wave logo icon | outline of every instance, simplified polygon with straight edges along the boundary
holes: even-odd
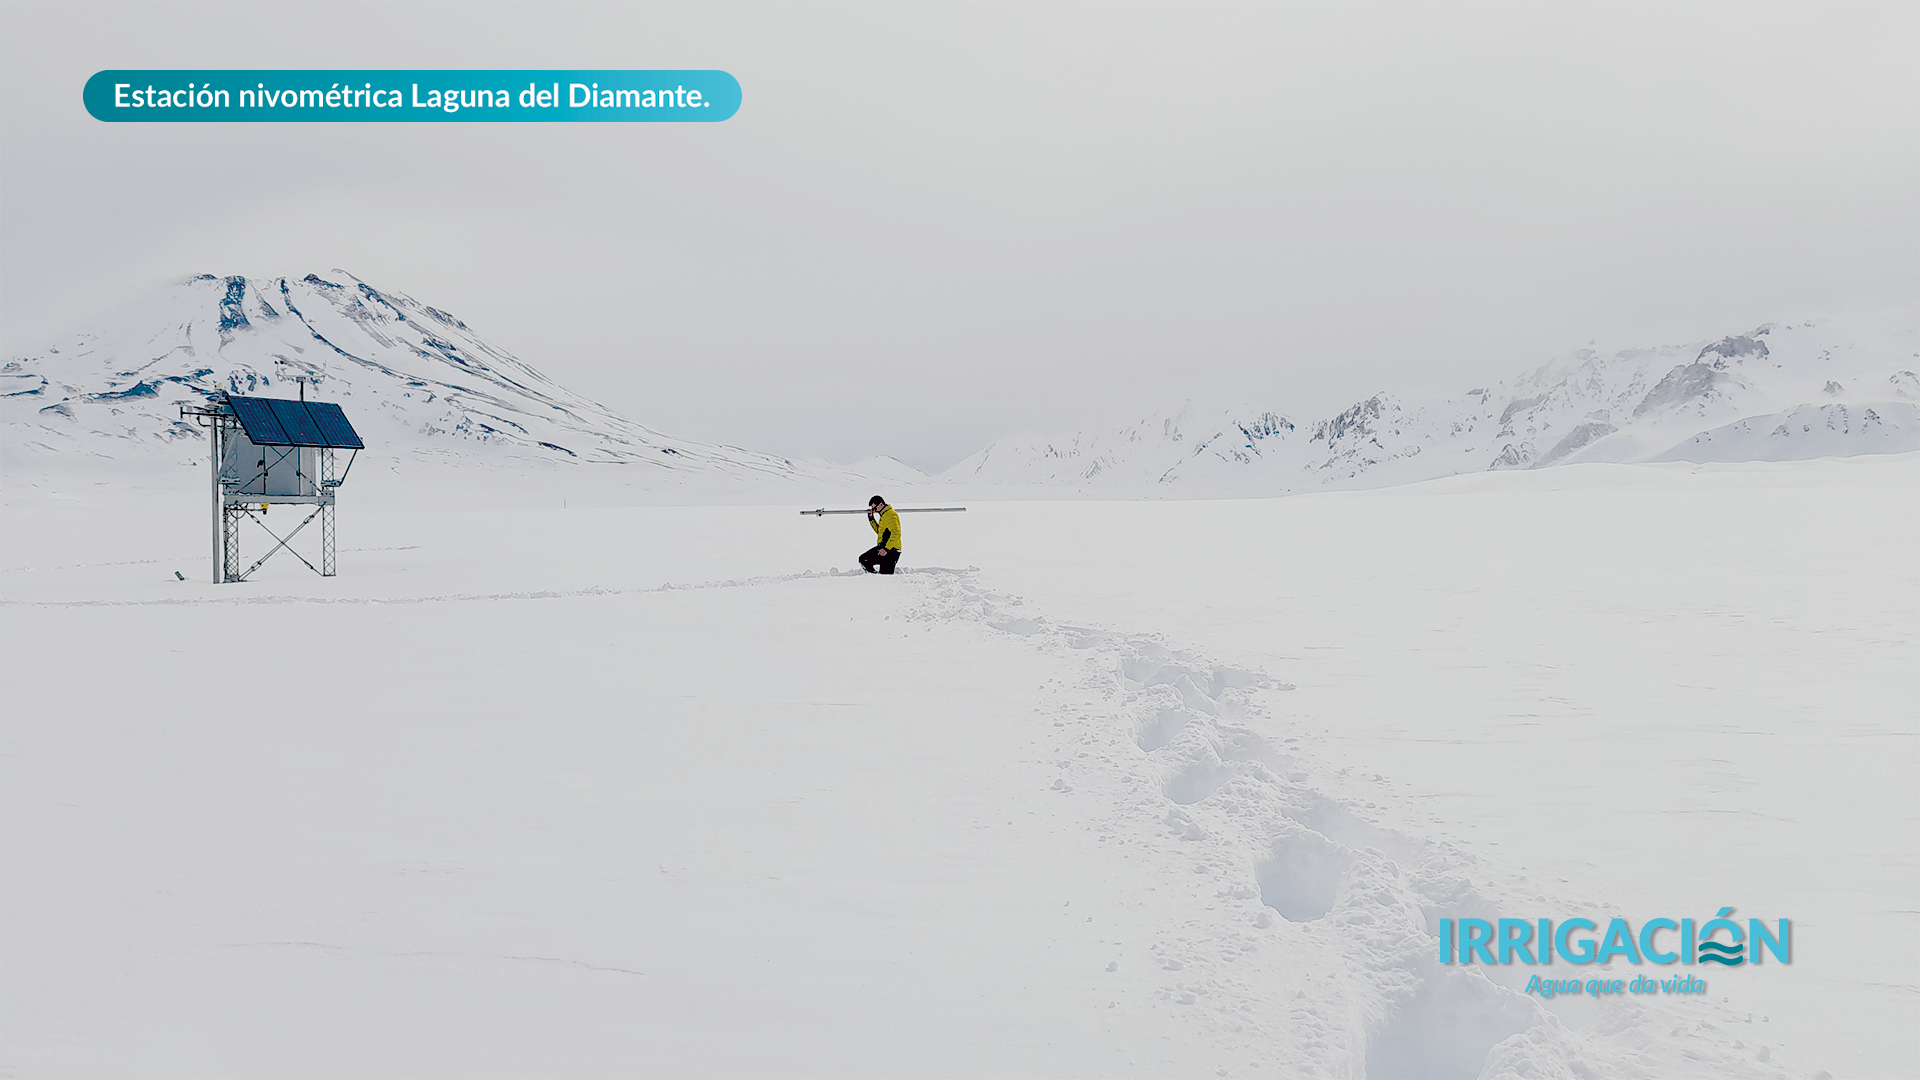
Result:
[[[1733,907],[1724,907],[1717,912],[1717,917],[1703,925],[1698,946],[1698,960],[1703,963],[1711,962],[1729,966],[1739,966],[1745,962],[1745,947],[1743,930],[1737,923],[1727,918],[1733,911]],[[1713,935],[1723,928],[1729,931],[1729,942],[1723,943],[1713,940]]]

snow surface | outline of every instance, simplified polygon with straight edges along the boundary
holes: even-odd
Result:
[[[1914,774],[1920,682],[1920,454],[1776,464],[1583,466],[1474,475],[1398,488],[1231,502],[989,502],[905,521],[908,573],[891,579],[846,574],[869,537],[861,519],[799,517],[817,501],[857,506],[865,486],[750,505],[580,507],[590,471],[433,470],[375,460],[342,491],[339,578],[278,558],[249,584],[208,585],[202,471],[7,474],[0,628],[7,702],[0,763],[0,1072],[15,1075],[707,1075],[1838,1076],[1919,1075]],[[1730,904],[1743,916],[1795,919],[1794,963],[1709,972],[1705,997],[1550,1002],[1515,992],[1529,969],[1440,968],[1432,929],[1443,915],[1707,917]]]

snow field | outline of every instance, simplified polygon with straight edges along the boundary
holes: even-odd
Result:
[[[869,1074],[1165,1069],[1187,1059],[1139,1037],[1147,995],[1104,967],[1129,955],[1106,912],[1152,883],[1058,816],[1033,711],[1048,664],[997,635],[910,624],[873,581],[829,579],[625,596],[408,604],[214,604],[35,611],[30,632],[10,613],[7,652],[18,710],[9,726],[9,921],[8,991],[10,1066],[26,1074]],[[87,656],[115,656],[112,678],[86,677]]]
[[[1544,1076],[1898,1074],[1920,1060],[1896,1021],[1916,995],[1897,909],[1916,883],[1913,814],[1900,792],[1914,760],[1916,460],[1908,458],[1713,468],[1585,466],[1361,493],[1230,503],[1000,503],[907,521],[910,573],[892,580],[834,575],[864,544],[861,520],[797,518],[791,506],[454,512],[382,496],[342,505],[342,577],[326,582],[287,562],[238,587],[172,580],[205,572],[197,489],[119,499],[10,485],[5,586],[5,1069],[31,1074],[386,1073]],[[1712,974],[1708,1000],[1541,1001],[1513,994],[1529,970],[1441,969],[1430,930],[1439,916],[1707,915],[1724,904],[1796,922],[1795,964]],[[93,527],[132,513],[154,523],[142,536]]]
[[[1313,752],[1312,786],[1380,826],[1455,848],[1448,860],[1492,909],[1676,918],[1733,904],[1742,915],[1796,920],[1794,965],[1715,972],[1712,996],[1739,1019],[1733,1040],[1843,1075],[1920,1074],[1920,1040],[1894,1019],[1920,1004],[1910,896],[1920,884],[1920,819],[1908,792],[1920,745],[1920,456],[1774,464],[1656,467],[1572,466],[1550,473],[1462,477],[1396,489],[1241,502],[1026,504],[1020,514],[1090,558],[1021,558],[1011,532],[970,516],[962,542],[1004,587],[1065,618],[1145,626],[1230,663],[1279,672],[1298,686],[1279,715]],[[1489,972],[1518,990],[1535,970],[1516,965]],[[1578,999],[1550,1006],[1572,1022],[1592,1010]]]

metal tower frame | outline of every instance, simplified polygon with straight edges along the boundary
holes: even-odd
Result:
[[[284,549],[321,577],[334,577],[337,569],[336,494],[350,470],[360,446],[348,444],[352,452],[345,469],[335,476],[335,445],[316,445],[311,438],[300,444],[256,444],[273,460],[264,460],[257,471],[244,476],[225,467],[229,440],[246,432],[241,418],[227,394],[214,394],[205,405],[181,405],[180,413],[209,431],[212,538],[212,580],[215,584],[244,582],[274,555]],[[317,451],[318,475],[309,478],[299,469],[305,458],[294,457],[296,476],[312,480],[313,494],[268,494],[244,489],[261,483],[269,472],[306,448]],[[240,549],[241,521],[250,519],[276,543],[250,565],[242,569]],[[268,507],[274,504],[310,506],[314,509],[283,537],[266,526],[263,519]],[[320,520],[319,566],[291,547],[291,540],[316,519]],[[359,440],[348,427],[347,434],[356,445]]]

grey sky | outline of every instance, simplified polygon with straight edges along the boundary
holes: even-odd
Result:
[[[1795,317],[1912,318],[1920,266],[1920,5],[1147,5],[10,5],[0,9],[0,343],[10,355],[87,324],[149,286],[192,273],[294,274],[337,266],[450,311],[564,383],[654,427],[773,452],[847,459],[880,452],[936,468],[1017,430],[1055,430],[1168,397],[1255,404],[1308,418],[1385,385],[1454,390],[1595,339],[1604,347],[1683,340]],[[744,86],[740,114],[720,125],[106,125],[86,117],[79,90],[91,72],[104,68],[725,68]]]

